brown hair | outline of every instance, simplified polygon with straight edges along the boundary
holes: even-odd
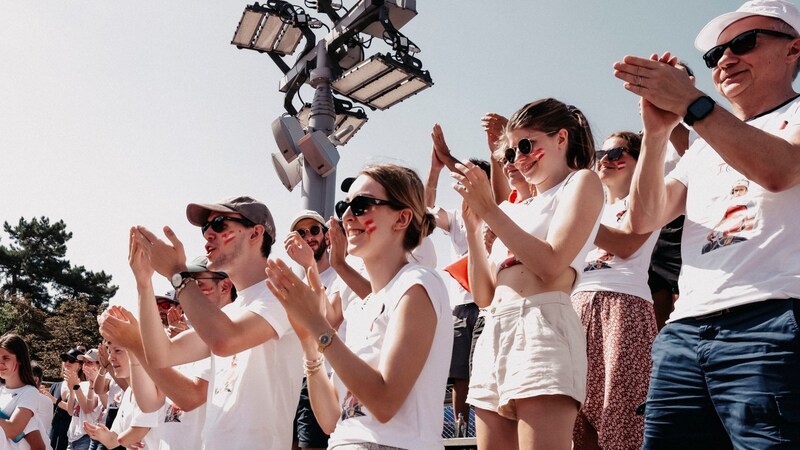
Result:
[[[24,340],[18,335],[11,333],[6,333],[0,337],[0,348],[14,354],[17,360],[17,365],[20,378],[22,382],[27,385],[36,386],[31,367],[31,361],[28,347]]]
[[[566,157],[568,167],[574,170],[589,168],[594,164],[595,154],[595,147],[592,132],[587,119],[582,112],[572,105],[567,105],[553,98],[547,98],[532,102],[524,106],[512,115],[506,127],[507,132],[524,128],[538,130],[549,134],[564,129],[568,132],[568,145]]]
[[[424,200],[424,187],[418,175],[412,169],[398,165],[386,164],[367,166],[359,173],[371,178],[384,187],[389,201],[398,206],[391,206],[395,209],[409,208],[412,213],[412,219],[405,233],[403,241],[403,248],[407,251],[411,251],[420,245],[422,239],[432,233],[435,227],[435,219],[432,214],[428,213]]]
[[[618,138],[626,142],[626,146],[630,154],[634,159],[638,160],[639,152],[640,154],[642,136],[638,133],[636,133],[629,131],[619,131],[613,133],[609,135],[607,139]]]

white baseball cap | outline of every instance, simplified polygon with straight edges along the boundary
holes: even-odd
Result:
[[[738,9],[734,12],[725,13],[711,20],[700,32],[695,41],[695,47],[702,52],[705,52],[717,45],[717,40],[719,36],[728,26],[737,21],[750,16],[765,16],[779,19],[785,22],[793,28],[796,32],[800,33],[800,13],[794,4],[784,0],[752,0],[745,3]]]

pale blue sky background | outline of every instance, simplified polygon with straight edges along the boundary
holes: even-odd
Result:
[[[283,95],[276,90],[281,73],[267,56],[229,45],[246,2],[226,1],[22,1],[0,0],[0,221],[16,222],[21,217],[45,216],[64,220],[74,235],[67,254],[72,263],[111,273],[120,288],[114,303],[133,304],[136,289],[127,264],[127,228],[136,223],[155,229],[169,223],[186,245],[189,258],[203,253],[200,231],[185,220],[185,205],[245,193],[265,201],[273,212],[281,239],[300,203],[299,188],[289,194],[274,175],[269,153],[276,151],[269,125],[282,111]],[[424,180],[430,161],[430,128],[439,121],[455,154],[462,157],[488,155],[479,119],[487,111],[509,115],[528,101],[551,96],[580,107],[588,117],[598,142],[616,129],[640,130],[636,100],[613,76],[612,64],[627,54],[645,55],[669,50],[688,62],[698,75],[698,86],[719,101],[699,52],[692,47],[696,34],[709,19],[740,6],[739,1],[653,0],[627,1],[417,1],[418,16],[401,30],[423,50],[418,56],[434,80],[434,87],[386,111],[368,111],[370,120],[341,151],[339,179],[353,174],[368,161],[396,161],[416,168]],[[440,205],[455,207],[460,201],[444,175],[439,185]],[[441,263],[449,257],[445,238],[435,233]],[[366,55],[390,50],[376,39]],[[159,277],[155,290],[164,292],[170,285]],[[300,93],[309,102],[313,92],[308,86]],[[275,255],[284,255],[281,246],[275,246]]]

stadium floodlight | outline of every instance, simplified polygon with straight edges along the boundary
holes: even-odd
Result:
[[[368,120],[368,117],[362,108],[348,108],[340,107],[341,103],[337,101],[335,123],[333,134],[334,138],[330,139],[337,145],[345,145]],[[305,104],[298,113],[296,117],[300,125],[303,129],[307,129],[309,125],[309,118],[311,111],[311,104]]]
[[[272,153],[271,155],[274,168],[282,184],[290,191],[302,181],[303,173],[302,164],[303,160],[302,156],[291,162],[287,162],[284,157],[277,153]]]
[[[377,109],[384,110],[433,85],[429,73],[388,55],[377,54],[345,72],[331,84],[333,90],[351,99]]]
[[[231,43],[239,48],[244,48],[281,55],[289,55],[293,54],[303,36],[302,28],[308,26],[308,16],[303,12],[297,12],[292,5],[280,0],[268,0],[266,4],[262,5],[255,3],[246,7]]]

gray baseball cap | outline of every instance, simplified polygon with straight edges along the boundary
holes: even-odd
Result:
[[[191,224],[201,227],[207,223],[209,215],[213,212],[228,213],[236,213],[256,224],[262,224],[266,229],[266,233],[275,242],[275,227],[273,217],[271,213],[265,204],[248,196],[238,196],[218,201],[214,203],[192,203],[188,204],[186,210],[187,218]]]

